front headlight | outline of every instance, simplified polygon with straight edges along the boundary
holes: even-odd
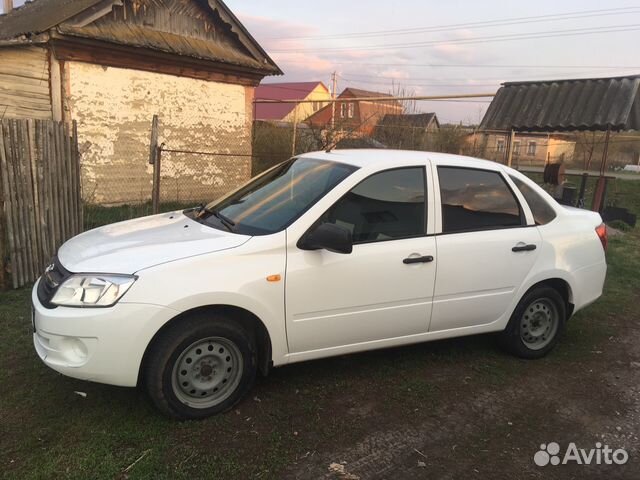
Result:
[[[60,306],[79,307],[108,307],[114,305],[127,291],[135,281],[137,277],[130,275],[125,275],[75,274],[70,277],[60,285],[50,303]]]

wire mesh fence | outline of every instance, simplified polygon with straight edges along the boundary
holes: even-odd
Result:
[[[182,119],[183,124],[178,128],[175,121],[160,117],[156,133],[158,164],[154,166],[149,140],[152,136],[152,120],[147,121],[147,131],[121,138],[111,144],[107,162],[103,156],[105,150],[99,139],[79,144],[82,161],[83,198],[85,203],[85,223],[88,228],[151,214],[155,211],[168,211],[210,202],[245,183],[248,179],[295,155],[311,151],[339,148],[381,148],[429,151],[468,155],[504,163],[508,162],[507,152],[511,147],[511,164],[515,167],[541,167],[550,162],[564,162],[569,169],[598,164],[602,144],[599,138],[518,133],[511,140],[508,132],[481,132],[472,127],[457,125],[440,125],[433,114],[388,112],[388,106],[377,110],[371,103],[352,99],[348,103],[325,107],[306,119],[299,118],[294,122],[237,120],[230,122],[214,118]],[[619,142],[621,151],[640,150],[640,137]],[[157,207],[153,202],[157,183]],[[157,180],[153,181],[156,167]]]

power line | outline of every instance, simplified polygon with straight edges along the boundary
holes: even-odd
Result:
[[[271,39],[278,40],[311,40],[315,39],[326,40],[333,39],[366,38],[394,35],[409,35],[421,33],[438,32],[461,28],[485,28],[514,25],[528,23],[534,23],[554,21],[560,21],[578,18],[600,17],[605,16],[640,13],[637,7],[624,7],[622,8],[579,11],[560,14],[555,14],[535,16],[508,18],[504,19],[462,23],[425,27],[407,28],[392,30],[383,30],[364,32],[358,32],[339,34],[319,35],[315,36],[271,37]]]
[[[350,61],[334,61],[326,60],[334,65],[347,65],[370,66],[393,67],[418,67],[441,68],[498,68],[521,69],[556,69],[560,68],[575,69],[640,69],[640,65],[628,65],[624,66],[618,65],[616,66],[612,65],[608,66],[602,65],[543,65],[521,64],[448,64],[426,63],[377,63]],[[303,60],[287,60],[287,63],[300,64],[305,64],[309,61]]]
[[[474,77],[470,80],[469,76],[463,77],[413,77],[415,76],[405,77],[389,76],[374,74],[363,74],[347,73],[348,77],[356,79],[351,81],[358,81],[358,79],[381,79],[394,80],[399,82],[408,81],[437,81],[442,82],[463,81],[467,81],[471,80],[476,81],[495,81],[501,83],[508,80],[504,76],[500,77]],[[554,72],[554,75],[593,75],[593,72],[587,71],[582,72]],[[508,81],[543,81],[546,79],[533,80],[529,77],[519,79],[509,78]],[[556,77],[548,79],[549,81],[557,79]]]
[[[419,42],[392,44],[383,44],[364,46],[352,46],[330,47],[311,48],[303,49],[299,48],[293,49],[274,49],[270,51],[273,53],[292,53],[317,52],[321,51],[325,52],[356,51],[390,50],[399,49],[434,46],[446,44],[458,44],[458,45],[522,40],[551,38],[625,32],[628,31],[636,31],[640,29],[640,24],[628,24],[626,25],[620,25],[561,30],[536,32],[502,35],[468,38],[463,38],[443,40],[436,40],[425,42]]]
[[[434,83],[406,83],[402,80],[411,80],[409,79],[399,79],[391,79],[396,81],[398,85],[413,86],[426,86],[433,87],[456,88],[461,87],[465,88],[488,87],[494,87],[498,86],[500,82],[498,82],[487,84],[460,84],[442,83],[438,84]],[[382,80],[378,81],[372,80],[354,80],[341,76],[339,77],[347,82],[356,83],[362,83],[378,85],[388,85],[389,81]]]

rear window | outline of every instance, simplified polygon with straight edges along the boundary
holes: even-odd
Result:
[[[522,194],[530,208],[532,212],[534,219],[536,225],[544,225],[552,221],[557,216],[553,209],[543,197],[526,183],[514,176],[510,176],[511,179]]]

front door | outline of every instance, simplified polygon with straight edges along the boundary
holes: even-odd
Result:
[[[287,251],[286,300],[287,331],[290,353],[296,353],[335,348],[424,333],[428,330],[435,279],[435,238],[426,236],[426,178],[423,166],[387,170],[374,174],[361,182],[332,206],[319,221],[344,226],[352,232],[354,243],[353,252],[349,254],[334,253],[324,250],[304,251],[291,244]]]

